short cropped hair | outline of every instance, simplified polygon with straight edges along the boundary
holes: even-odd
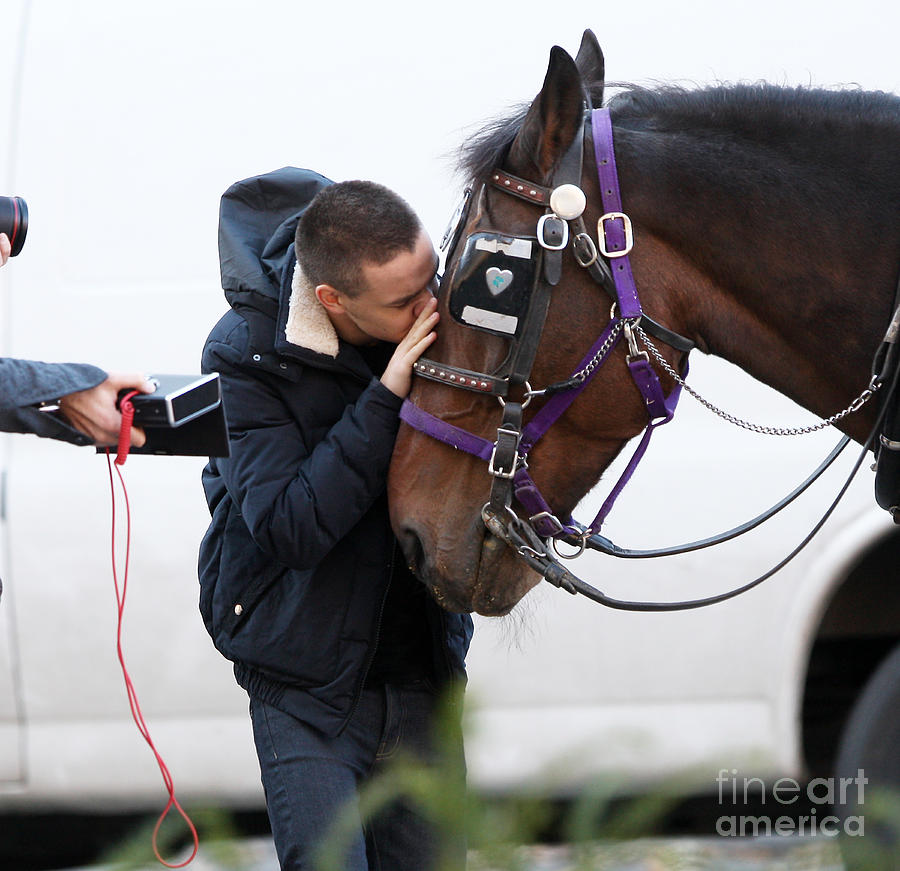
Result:
[[[390,189],[371,181],[354,180],[332,184],[319,191],[300,218],[295,235],[295,247],[298,260],[305,275],[315,285],[328,284],[352,298],[366,290],[361,268],[366,264],[383,265],[401,252],[414,250],[422,228],[420,220],[406,201]]]

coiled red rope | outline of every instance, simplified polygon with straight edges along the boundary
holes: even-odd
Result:
[[[140,391],[132,391],[119,400],[122,419],[115,463],[115,470],[118,477],[124,498],[126,517],[126,539],[121,588],[119,582],[116,552],[116,493],[110,451],[106,451],[111,493],[112,517],[111,543],[112,547],[112,572],[117,604],[117,654],[123,676],[132,717],[140,733],[150,748],[155,758],[168,794],[168,800],[155,825],[152,836],[152,845],[155,857],[164,866],[174,869],[186,867],[193,861],[199,851],[199,837],[195,826],[176,798],[174,781],[166,764],[155,746],[142,713],[135,688],[125,663],[122,640],[123,636],[123,620],[127,590],[131,537],[131,515],[129,499],[121,467],[126,461],[129,452],[134,409],[130,399]],[[188,858],[176,864],[165,861],[158,848],[158,835],[163,822],[173,807],[177,811],[189,827],[193,840],[193,849]]]

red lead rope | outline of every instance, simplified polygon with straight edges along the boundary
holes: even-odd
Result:
[[[126,517],[126,540],[122,583],[120,589],[116,558],[116,493],[113,476],[113,464],[110,460],[110,451],[106,450],[111,493],[112,515],[112,570],[117,606],[117,653],[123,676],[132,716],[139,731],[153,753],[161,773],[168,795],[168,801],[153,830],[152,843],[154,854],[158,861],[168,868],[183,868],[192,862],[199,850],[199,839],[195,826],[176,798],[174,781],[167,766],[154,745],[140,707],[134,686],[125,663],[122,643],[124,610],[127,590],[131,535],[131,516],[128,495],[121,469],[128,456],[134,410],[130,399],[139,392],[135,390],[125,395],[120,402],[122,421],[115,464],[125,503]],[[158,836],[162,823],[173,806],[187,824],[193,837],[193,850],[187,859],[176,865],[163,860],[158,847]]]
[[[115,462],[118,467],[124,465],[128,455],[130,447],[132,426],[134,415],[134,408],[131,399],[141,391],[133,390],[124,395],[120,400],[119,405],[122,418],[117,448],[117,454]]]

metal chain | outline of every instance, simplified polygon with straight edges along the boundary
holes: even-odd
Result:
[[[881,385],[875,375],[865,390],[845,409],[817,424],[801,427],[784,428],[758,425],[733,416],[709,402],[688,385],[661,354],[641,327],[637,325],[636,330],[652,355],[665,371],[671,377],[696,400],[713,413],[728,422],[745,429],[761,434],[781,436],[790,436],[810,434],[829,427],[850,414],[856,412],[871,398]]]
[[[609,352],[615,343],[617,335],[623,329],[624,321],[618,320],[615,324],[606,340],[594,356],[585,366],[585,367],[572,375],[572,379],[576,379],[583,383],[603,360]]]

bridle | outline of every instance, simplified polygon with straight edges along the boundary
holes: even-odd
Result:
[[[636,558],[664,556],[712,546],[754,529],[800,496],[834,461],[851,439],[845,436],[812,475],[774,506],[746,523],[718,535],[682,546],[642,551],[619,548],[598,532],[644,455],[655,429],[673,419],[693,341],[659,324],[642,311],[628,256],[633,244],[632,224],[621,203],[609,110],[587,108],[584,122],[561,160],[548,188],[495,168],[474,199],[480,212],[487,185],[544,209],[532,237],[481,231],[460,239],[473,198],[463,207],[456,229],[451,225],[442,244],[449,260],[462,241],[464,252],[441,283],[449,285],[449,311],[462,324],[509,338],[509,353],[494,373],[477,372],[421,357],[414,367],[415,375],[447,385],[496,397],[502,407],[502,418],[493,442],[440,419],[406,400],[399,416],[417,431],[485,460],[492,480],[490,498],[481,511],[487,530],[511,546],[520,558],[554,585],[613,608],[637,611],[669,611],[690,609],[721,602],[753,588],[779,570],[809,542],[834,509],[851,481],[846,482],[834,503],[806,539],[774,569],[736,589],[715,596],[679,602],[633,602],[612,598],[573,575],[553,555],[570,560],[589,547],[617,557]],[[528,472],[528,453],[591,382],[623,338],[627,345],[625,363],[647,409],[648,423],[634,453],[592,522],[586,526],[555,514]],[[575,260],[613,300],[611,319],[568,379],[535,390],[529,382],[553,289],[561,279],[561,258],[570,241]],[[586,199],[581,189],[582,159],[590,133],[604,211],[597,223],[597,245],[588,232],[583,217]],[[684,355],[674,388],[666,395],[646,350],[640,350],[638,336],[655,351],[647,332]],[[526,425],[523,411],[536,395],[547,399]],[[882,383],[875,375],[861,398],[851,409],[856,411]],[[570,556],[559,552],[558,541],[577,547]],[[875,434],[874,430],[850,476],[855,475]],[[528,515],[521,518],[512,507],[514,499]],[[504,300],[499,304],[492,299],[493,293]]]

